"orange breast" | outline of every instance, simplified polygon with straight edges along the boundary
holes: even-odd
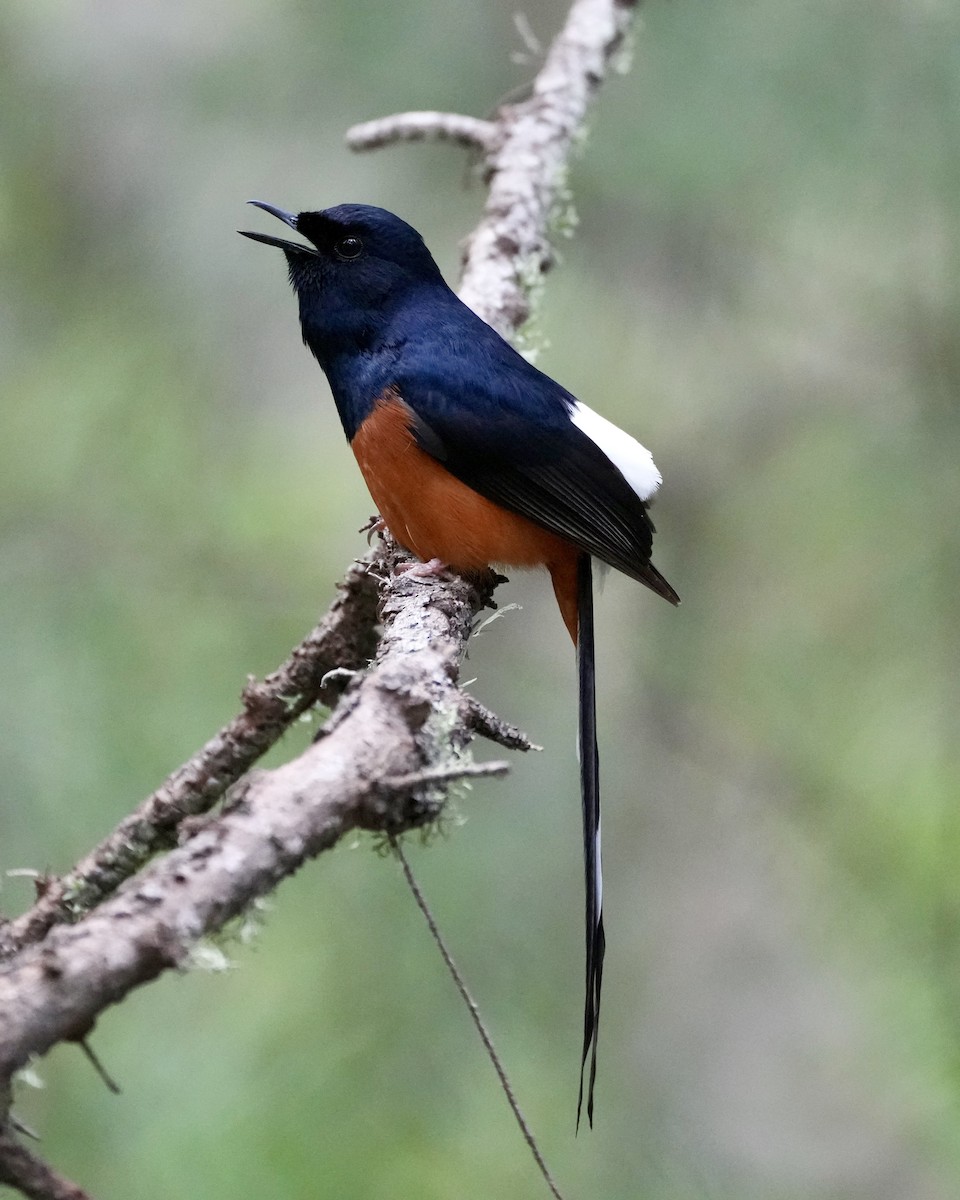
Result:
[[[412,413],[397,394],[386,392],[357,431],[351,443],[365,481],[387,527],[399,543],[425,561],[437,558],[463,574],[495,565],[519,567],[545,566],[550,570],[564,619],[574,639],[576,635],[576,562],[578,550],[572,543],[493,503],[458,480],[417,445],[410,428]]]

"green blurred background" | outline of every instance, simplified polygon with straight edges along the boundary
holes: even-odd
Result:
[[[643,7],[631,73],[606,87],[571,179],[580,225],[549,282],[533,333],[544,369],[652,446],[664,475],[656,562],[685,598],[677,612],[625,579],[610,578],[599,606],[609,943],[596,1131],[573,1137],[582,979],[573,661],[544,580],[516,578],[501,597],[521,604],[474,642],[466,672],[479,696],[547,747],[459,799],[449,836],[411,854],[496,1037],[522,1102],[569,1198],[953,1198],[960,1189],[960,817],[958,813],[960,306],[960,12],[946,0],[657,0]],[[0,679],[0,867],[62,870],[234,712],[245,675],[271,670],[325,606],[371,509],[319,371],[302,347],[281,261],[233,232],[265,224],[241,202],[253,195],[296,210],[356,199],[393,208],[420,227],[450,277],[484,200],[459,150],[411,146],[353,158],[342,145],[349,124],[400,109],[437,107],[482,114],[534,73],[506,3],[252,0],[8,0],[0,16]],[[361,841],[315,862],[278,892],[252,945],[228,946],[233,969],[165,978],[101,1019],[94,1044],[125,1091],[108,1096],[76,1049],[62,1046],[38,1066],[46,1088],[20,1091],[19,1115],[43,1133],[43,1151],[100,1197],[487,1198],[543,1195],[493,1077],[394,866]],[[523,10],[544,42],[559,28],[564,3],[532,0]],[[4,877],[0,903],[9,915],[29,903],[29,881]]]

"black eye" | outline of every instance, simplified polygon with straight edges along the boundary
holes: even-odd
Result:
[[[360,238],[355,236],[347,236],[338,241],[334,246],[334,251],[338,258],[342,260],[352,260],[357,258],[362,252],[363,248],[363,244]]]

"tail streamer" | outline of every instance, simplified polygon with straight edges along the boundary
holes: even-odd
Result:
[[[584,1094],[584,1081],[588,1056],[590,1064],[586,1090],[588,1121],[592,1129],[593,1121],[598,1027],[605,942],[602,914],[602,892],[599,766],[596,719],[596,677],[592,568],[590,555],[580,554],[577,567],[578,621],[577,654],[579,687],[578,722],[578,745],[580,765],[584,849],[586,974],[585,984],[584,1033],[577,1111],[577,1130],[580,1123]]]

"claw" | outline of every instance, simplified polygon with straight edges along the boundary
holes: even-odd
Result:
[[[424,581],[435,578],[450,579],[452,574],[449,567],[441,560],[436,557],[426,562],[419,562],[399,565],[396,569],[396,574],[403,574],[408,577]]]
[[[375,515],[370,518],[368,522],[358,530],[358,533],[367,533],[367,544],[370,546],[372,538],[375,534],[380,534],[386,531],[387,527],[382,517]]]

